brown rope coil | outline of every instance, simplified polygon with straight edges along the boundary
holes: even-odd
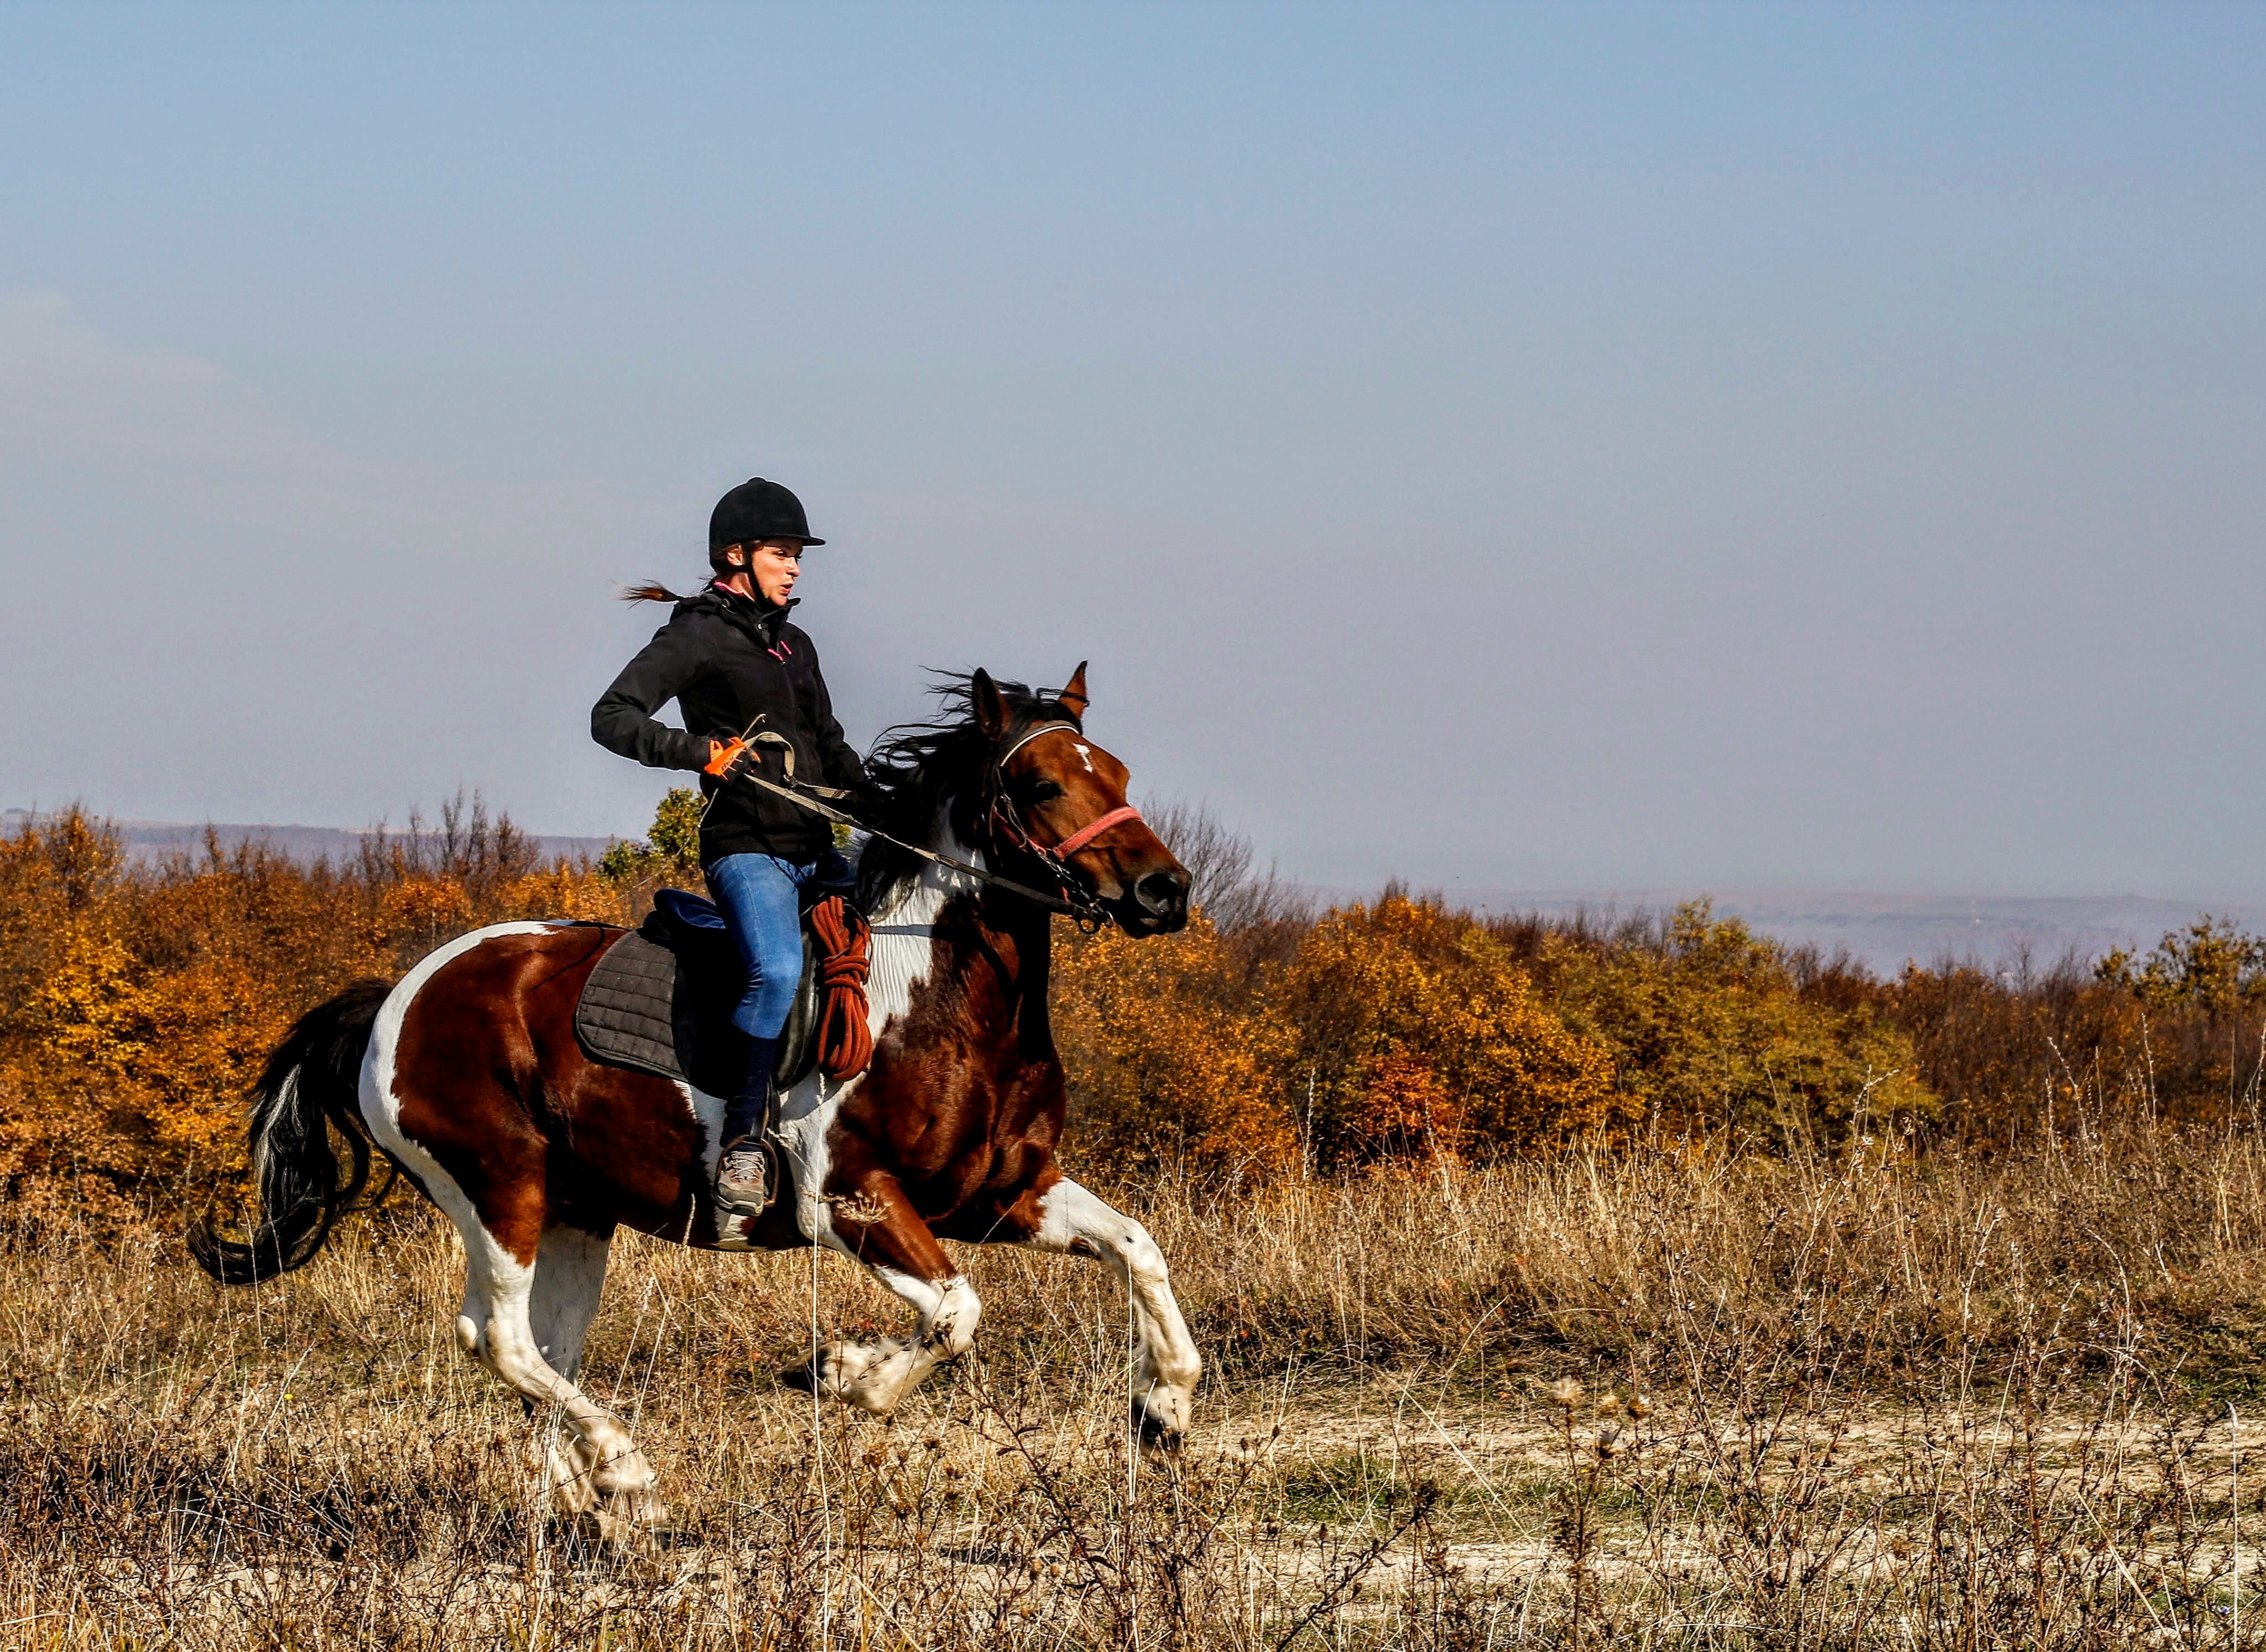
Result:
[[[868,928],[863,918],[837,895],[816,903],[810,910],[809,923],[823,950],[821,975],[822,1002],[818,1035],[817,1065],[827,1076],[842,1081],[862,1073],[870,1063],[874,1049],[866,985],[870,969]]]

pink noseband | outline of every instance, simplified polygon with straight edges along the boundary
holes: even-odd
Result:
[[[1139,811],[1129,803],[1107,812],[1049,849],[1034,842],[1003,797],[995,797],[992,808],[995,817],[1004,817],[1015,842],[1059,861],[1078,852],[1107,830],[1124,822],[1142,819]],[[1004,773],[1005,765],[1022,747],[1045,733],[1061,731],[1076,736],[1081,732],[1075,724],[1047,721],[1027,730],[994,759],[992,772],[996,778]]]
[[[1130,820],[1140,820],[1142,816],[1137,808],[1128,804],[1107,812],[1053,846],[1053,853],[1058,857],[1066,858],[1089,844],[1093,840],[1112,827]]]

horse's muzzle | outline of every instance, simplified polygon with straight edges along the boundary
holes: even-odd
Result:
[[[1185,869],[1177,866],[1153,872],[1141,878],[1135,886],[1133,904],[1138,914],[1140,923],[1125,925],[1138,933],[1171,933],[1183,929],[1188,922],[1190,878]]]

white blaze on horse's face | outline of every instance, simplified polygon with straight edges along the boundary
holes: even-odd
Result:
[[[1074,742],[1074,748],[1087,772],[1092,773],[1095,772],[1091,758],[1091,748],[1086,744]]]

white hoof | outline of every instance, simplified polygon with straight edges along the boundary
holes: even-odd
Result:
[[[659,1552],[661,1532],[667,1521],[667,1509],[650,1491],[623,1492],[604,1497],[587,1517],[596,1526],[602,1539],[620,1552],[650,1556]]]
[[[1162,1384],[1151,1386],[1132,1406],[1132,1422],[1143,1448],[1154,1453],[1176,1451],[1192,1424],[1192,1399],[1186,1389]]]
[[[839,1400],[881,1418],[892,1414],[923,1360],[919,1346],[894,1338],[870,1343],[830,1343],[819,1349],[808,1364],[782,1373],[782,1380],[793,1386]]]

